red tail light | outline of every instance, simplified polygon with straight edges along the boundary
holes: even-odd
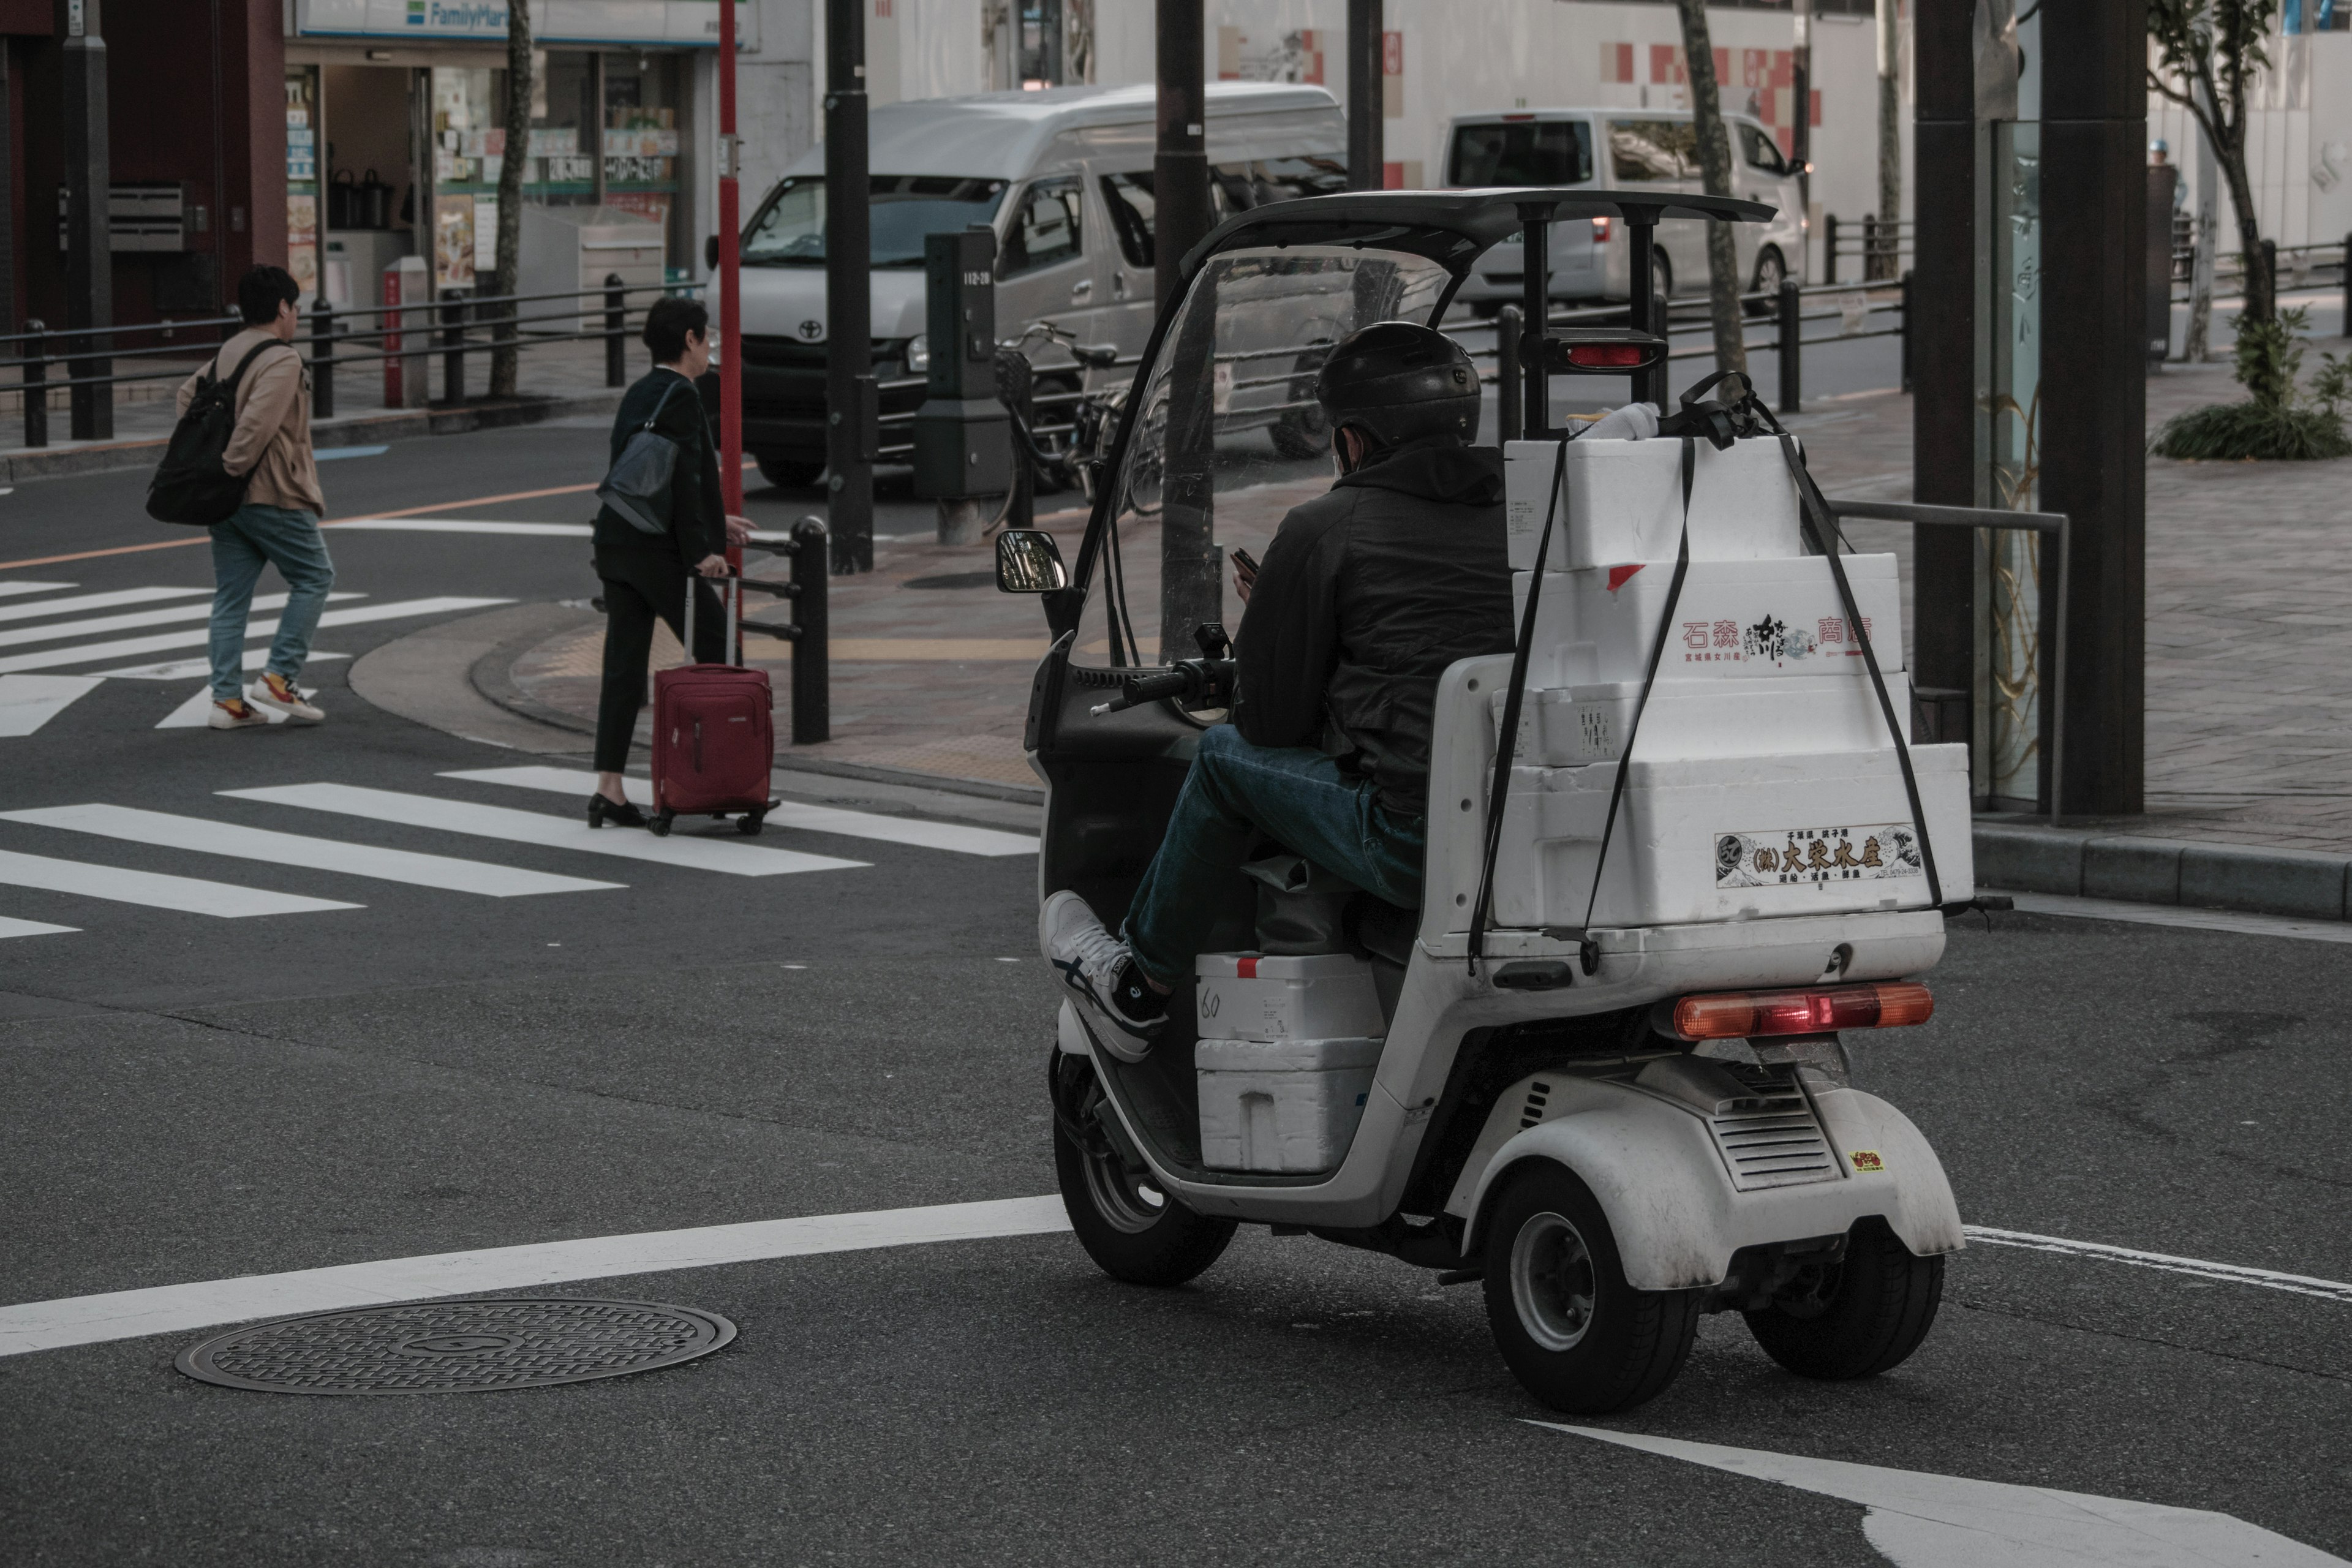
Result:
[[[1651,350],[1640,344],[1591,343],[1570,345],[1565,355],[1570,365],[1580,368],[1601,369],[1622,367],[1641,367],[1651,356]]]
[[[1609,216],[1594,216],[1590,220],[1591,225],[1591,237],[1594,244],[1606,243],[1611,239],[1612,220]]]
[[[1677,1001],[1671,1015],[1674,1032],[1684,1038],[1696,1040],[1832,1032],[1847,1029],[1910,1026],[1926,1022],[1933,1014],[1933,998],[1926,985],[1905,982],[1694,995]]]

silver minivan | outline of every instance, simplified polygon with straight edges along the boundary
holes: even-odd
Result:
[[[1155,89],[1144,85],[990,93],[878,106],[870,114],[872,330],[876,375],[887,386],[928,369],[924,237],[985,222],[998,236],[997,329],[1003,339],[1047,318],[1090,343],[1113,343],[1128,357],[1142,350],[1153,323]],[[741,287],[744,446],[771,484],[808,485],[824,468],[825,295],[823,147],[805,153],[765,197],[743,231]],[[1282,199],[1346,189],[1346,122],[1335,98],[1318,86],[1215,81],[1207,85],[1205,130],[1215,219]],[[1059,352],[1038,353],[1040,391],[1076,390],[1088,376]],[[908,413],[923,400],[921,386],[899,386],[882,393],[883,413]],[[1123,370],[1092,373],[1097,379],[1126,377]]]
[[[1701,190],[1696,138],[1690,112],[1664,110],[1552,109],[1461,116],[1450,122],[1444,167],[1448,187],[1590,185],[1619,190]],[[1805,231],[1796,170],[1782,155],[1769,129],[1749,115],[1726,114],[1733,152],[1733,195],[1776,206],[1779,214],[1769,225],[1732,225],[1745,289],[1769,292],[1799,268]],[[1571,302],[1627,299],[1627,247],[1620,226],[1598,218],[1556,223],[1549,238],[1549,298]],[[1662,293],[1702,294],[1707,289],[1705,226],[1696,220],[1668,220],[1658,226],[1656,259]],[[1489,249],[1456,297],[1483,314],[1524,299],[1522,249],[1515,240]]]

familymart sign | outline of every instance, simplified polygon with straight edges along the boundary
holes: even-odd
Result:
[[[719,0],[530,0],[534,39],[543,43],[595,43],[716,47],[719,38]],[[295,32],[307,37],[504,41],[508,28],[508,0],[297,0]],[[742,0],[736,6],[738,48],[748,52],[758,49],[757,6]]]

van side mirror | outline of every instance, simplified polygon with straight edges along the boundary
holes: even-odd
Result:
[[[1053,534],[1039,530],[1005,530],[997,536],[995,546],[996,582],[1001,592],[1021,594],[1046,594],[1067,588],[1068,577]]]

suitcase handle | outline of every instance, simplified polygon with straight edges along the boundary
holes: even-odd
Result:
[[[742,666],[740,620],[742,581],[739,573],[727,575],[728,593],[725,600],[727,634],[721,661],[739,668]],[[689,573],[686,583],[683,624],[682,665],[696,664],[693,632],[699,574]]]

